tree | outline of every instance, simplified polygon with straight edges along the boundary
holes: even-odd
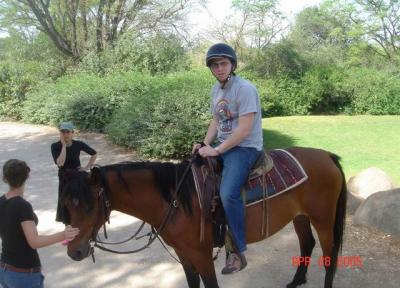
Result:
[[[256,72],[261,77],[273,77],[281,75],[288,76],[292,78],[299,78],[306,71],[308,67],[307,63],[296,49],[294,44],[286,39],[283,39],[277,43],[274,43],[267,47],[260,50],[253,51],[253,53],[246,64],[246,69]]]
[[[289,41],[294,43],[297,51],[309,62],[315,64],[330,65],[334,63],[345,61],[347,51],[350,45],[358,40],[356,37],[350,36],[351,24],[347,18],[340,14],[333,13],[331,6],[327,5],[323,5],[319,7],[309,7],[304,9],[296,16],[294,24],[288,36]]]
[[[192,3],[203,0],[137,0],[131,1],[125,0],[3,0],[0,12],[2,16],[0,20],[3,27],[17,26],[22,33],[32,33],[32,31],[40,31],[46,34],[60,51],[67,56],[79,61],[87,53],[94,50],[98,53],[102,52],[106,45],[112,47],[120,36],[129,31],[134,31],[139,35],[156,33],[160,31],[174,31],[183,30],[184,25],[182,25],[183,14]]]
[[[211,33],[216,37],[228,43],[231,43],[236,50],[243,51],[247,47],[253,48],[259,50],[263,49],[272,43],[281,36],[286,27],[284,24],[285,17],[277,10],[277,0],[234,0],[232,3],[235,13],[226,17],[222,23],[218,25]]]
[[[396,0],[343,0],[339,1],[332,1],[339,11],[351,20],[354,25],[353,34],[357,33],[364,38],[367,43],[369,43],[369,48],[382,57],[383,57],[391,62],[399,59],[400,55],[400,1]]]

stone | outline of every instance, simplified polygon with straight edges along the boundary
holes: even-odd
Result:
[[[377,192],[382,191],[390,190],[396,188],[392,180],[389,175],[382,170],[375,167],[371,167],[350,178],[347,183],[347,189],[355,195],[364,199],[368,198],[371,195]]]
[[[354,194],[349,191],[348,190],[347,199],[347,207],[346,209],[348,214],[354,214],[357,209],[360,205],[365,199]]]
[[[386,233],[400,238],[400,218],[399,214],[400,210],[400,188],[387,191],[383,191],[373,194],[363,201],[356,211],[353,219],[355,224],[363,225],[375,228]]]

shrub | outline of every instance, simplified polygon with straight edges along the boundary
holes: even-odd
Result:
[[[189,69],[189,59],[180,41],[176,36],[159,34],[143,37],[138,37],[127,32],[113,47],[105,47],[105,50],[101,53],[92,52],[85,56],[79,66],[74,69],[70,69],[72,73],[81,72],[100,75],[113,74],[117,72],[137,71],[151,74],[151,75],[171,73],[178,71]]]
[[[153,78],[146,91],[129,99],[125,106],[114,116],[113,120],[107,127],[107,131],[110,137],[116,142],[135,149],[142,156],[162,158],[180,158],[190,154],[192,145],[195,141],[203,139],[211,117],[209,110],[209,94],[213,80],[208,71],[202,70],[180,73],[163,77],[159,76]]]
[[[301,79],[299,93],[298,97],[302,98],[306,102],[308,102],[308,113],[313,114],[334,114],[345,110],[345,108],[351,103],[351,91],[346,90],[343,86],[345,75],[343,70],[333,66],[329,67],[317,66],[309,70]]]
[[[81,129],[103,132],[105,127],[110,121],[115,111],[125,103],[129,97],[141,93],[142,90],[146,89],[146,83],[150,82],[151,76],[137,73],[127,73],[123,74],[117,74],[107,77],[101,77],[94,75],[80,74],[72,76],[66,76],[61,78],[55,82],[44,85],[38,90],[30,94],[24,106],[24,121],[46,124],[57,124],[62,121],[68,120],[72,121]]]
[[[21,114],[23,102],[25,99],[27,93],[32,90],[40,79],[41,75],[41,67],[39,63],[33,62],[26,62],[24,63],[13,63],[13,65],[5,64],[0,65],[0,117],[17,120],[21,119],[22,115]]]
[[[389,115],[400,115],[400,78],[398,72],[392,72],[381,70],[377,70],[369,68],[359,68],[357,69],[351,69],[348,73],[348,77],[344,84],[348,91],[352,91],[352,103],[348,111],[349,113],[358,114]]]

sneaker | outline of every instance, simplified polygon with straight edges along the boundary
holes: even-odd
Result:
[[[227,258],[226,262],[226,266],[222,269],[221,273],[225,275],[228,274],[232,274],[239,271],[243,269],[247,266],[247,262],[245,257],[244,254],[240,253],[230,253]]]

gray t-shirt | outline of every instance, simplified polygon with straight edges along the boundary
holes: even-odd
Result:
[[[218,117],[218,129],[217,140],[221,143],[225,141],[233,132],[238,127],[239,117],[251,113],[255,113],[252,130],[248,137],[247,137],[237,146],[246,147],[251,147],[255,148],[259,151],[263,149],[262,123],[260,99],[257,91],[254,85],[248,81],[236,76],[232,76],[232,77],[222,90],[219,82],[217,82],[212,89],[211,112]]]

